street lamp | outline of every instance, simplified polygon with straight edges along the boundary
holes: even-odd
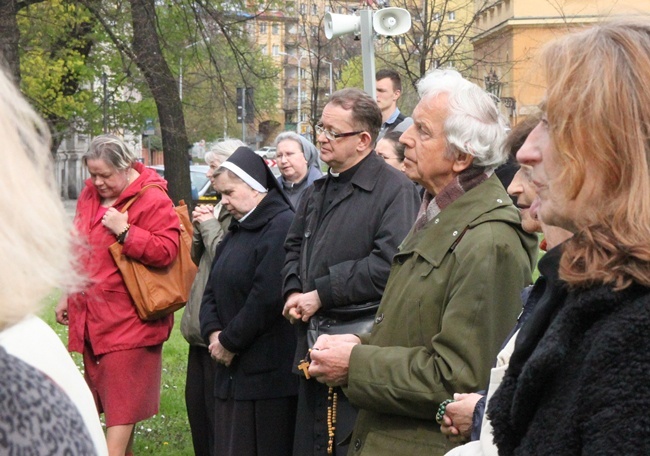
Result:
[[[497,101],[500,99],[502,84],[499,79],[494,69],[491,69],[485,77],[484,75],[484,80],[486,91],[494,96]]]
[[[292,57],[296,59],[298,64],[297,77],[298,75],[298,103],[297,107],[298,115],[296,128],[299,135],[301,132],[300,128],[301,124],[301,112],[302,114],[301,107],[302,109],[301,102],[302,97],[301,88],[301,72],[302,68],[301,66],[301,62],[304,57],[308,56],[308,54],[304,53],[301,54],[300,57],[290,54],[282,52],[278,52],[278,55],[283,55],[288,57]]]

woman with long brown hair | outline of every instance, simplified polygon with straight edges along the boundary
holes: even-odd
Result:
[[[521,331],[504,380],[488,407],[499,455],[650,454],[649,384],[650,352],[647,348],[650,318],[650,20],[616,20],[551,42],[541,56],[548,85],[542,120],[530,135],[539,147],[519,151],[517,159],[531,168],[539,199],[531,208],[546,224],[561,226],[575,235],[559,247],[561,254],[557,269],[560,281],[546,290],[535,311]]]

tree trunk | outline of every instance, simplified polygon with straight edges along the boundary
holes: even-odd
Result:
[[[162,136],[164,162],[165,166],[165,177],[168,181],[170,198],[176,203],[182,199],[191,203],[191,190],[188,153],[189,147],[182,107],[176,82],[162,54],[156,26],[155,0],[130,0],[133,29],[133,37],[132,48],[136,58],[136,64],[143,74],[157,106]]]

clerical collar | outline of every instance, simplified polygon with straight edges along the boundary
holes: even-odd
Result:
[[[350,168],[340,173],[336,173],[332,172],[331,168],[328,169],[328,175],[336,181],[341,183],[345,183],[351,181],[353,176],[360,167],[363,162],[366,161],[371,154],[367,154],[361,161]]]

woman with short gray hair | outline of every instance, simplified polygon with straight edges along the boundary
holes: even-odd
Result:
[[[79,252],[80,266],[90,279],[83,290],[60,302],[56,310],[57,322],[69,326],[68,349],[83,354],[86,380],[94,396],[98,412],[105,415],[109,455],[132,454],[135,423],[159,413],[162,345],[169,337],[173,324],[172,314],[152,322],[140,319],[129,291],[109,249],[117,240],[122,246],[124,255],[147,266],[162,268],[169,266],[177,257],[180,239],[180,224],[172,203],[166,192],[167,182],[153,170],[138,162],[135,155],[121,139],[112,135],[102,135],[94,138],[82,160],[90,175],[78,199],[75,221],[76,231],[88,247]]]
[[[278,181],[289,198],[294,208],[298,205],[302,196],[305,191],[314,181],[322,176],[320,168],[319,153],[315,146],[303,137],[293,132],[283,132],[278,135],[275,141],[275,145],[277,149],[276,159],[281,175],[278,179]]]

